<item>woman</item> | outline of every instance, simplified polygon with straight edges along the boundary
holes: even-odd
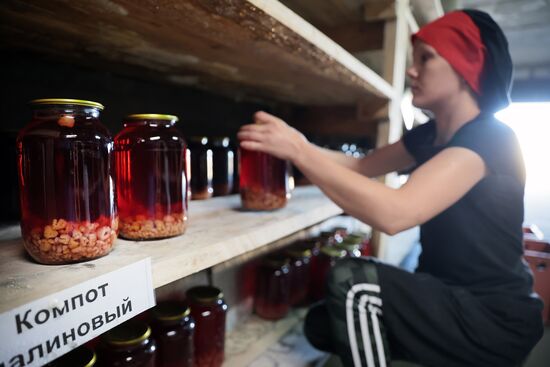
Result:
[[[339,354],[346,366],[386,366],[390,359],[406,359],[428,366],[519,366],[542,335],[541,302],[532,291],[532,276],[522,258],[522,232],[525,174],[519,146],[513,131],[493,118],[494,112],[508,105],[512,68],[507,42],[501,30],[488,14],[472,9],[450,13],[424,27],[413,36],[413,65],[407,71],[413,91],[413,105],[433,112],[434,120],[412,130],[399,141],[358,160],[314,146],[297,131],[281,120],[264,112],[255,113],[255,124],[243,126],[238,134],[242,148],[266,152],[283,159],[288,159],[347,213],[390,235],[420,224],[423,250],[416,273],[412,274],[370,259],[347,259],[338,263],[329,274],[326,301],[310,309],[305,326],[306,335],[315,347]],[[368,178],[413,167],[408,183],[394,190]]]

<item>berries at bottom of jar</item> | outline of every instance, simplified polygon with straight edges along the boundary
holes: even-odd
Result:
[[[79,222],[68,221],[63,218],[53,219],[52,223],[42,227],[34,227],[29,234],[24,235],[25,246],[32,257],[41,263],[52,264],[69,263],[93,259],[108,254],[112,248],[117,235],[118,219],[109,220],[108,218],[101,218],[94,222],[83,221]]]
[[[254,210],[270,210],[282,208],[286,205],[287,199],[285,191],[276,192],[276,193],[254,188],[241,188],[240,192],[241,194],[242,204],[244,208]]]
[[[183,213],[166,215],[165,215],[156,219],[142,215],[128,217],[121,219],[120,236],[125,238],[134,240],[155,239],[176,236],[184,233],[186,228],[186,219]]]

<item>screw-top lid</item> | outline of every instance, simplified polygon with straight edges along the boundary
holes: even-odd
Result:
[[[71,351],[50,363],[46,366],[53,367],[93,367],[96,363],[96,354],[90,349],[83,346]]]
[[[366,235],[357,233],[353,233],[349,235],[344,239],[344,242],[349,242],[362,243],[364,240],[365,242]]]
[[[230,146],[230,138],[226,136],[216,136],[210,138],[211,141],[213,146],[218,147],[223,147],[225,148]]]
[[[271,255],[266,257],[262,259],[261,264],[264,266],[275,268],[280,268],[284,266],[286,266],[290,263],[289,258],[281,254],[277,254],[275,255]]]
[[[131,120],[156,120],[171,121],[176,122],[180,119],[178,117],[174,115],[160,114],[131,114],[126,117],[126,119]]]
[[[347,251],[342,248],[331,246],[325,246],[320,249],[321,253],[322,253],[329,257],[334,258],[342,258],[346,256],[346,252]]]
[[[182,319],[190,315],[190,308],[186,305],[182,303],[174,301],[168,301],[157,304],[152,310],[152,316],[156,319],[162,321],[177,321]]]
[[[299,258],[308,258],[312,256],[312,252],[310,248],[303,245],[293,247],[285,251],[286,255],[287,254],[294,259]]]
[[[197,286],[189,289],[186,293],[188,299],[202,304],[209,304],[214,303],[219,300],[223,298],[223,294],[221,290],[215,287],[209,286]]]
[[[100,110],[104,110],[104,106],[100,103],[86,100],[71,99],[57,98],[48,98],[46,99],[38,99],[32,100],[28,103],[35,105],[74,105],[90,107],[96,108]]]
[[[151,334],[151,328],[143,322],[136,320],[130,320],[110,330],[103,335],[102,338],[106,343],[115,346],[130,346],[139,344],[149,338]]]

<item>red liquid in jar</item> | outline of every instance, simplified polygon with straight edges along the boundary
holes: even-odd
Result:
[[[182,134],[168,121],[147,120],[137,121],[128,120],[122,132],[115,137],[115,147],[118,205],[120,220],[120,235],[126,238],[139,240],[164,238],[179,235],[185,232],[187,219],[187,182],[185,173],[186,161],[185,154],[186,144]]]
[[[258,269],[258,279],[257,290],[255,300],[255,311],[257,315],[265,319],[272,320],[277,320],[283,318],[288,313],[290,306],[289,302],[290,290],[290,269],[287,262],[279,259],[275,260],[267,259],[262,263]]]
[[[265,153],[251,151],[244,149],[240,149],[240,191],[243,208],[253,210],[271,210],[281,208],[286,205],[288,197],[288,179],[287,162],[276,158]]]
[[[99,110],[82,106],[41,106],[35,111],[31,123],[20,132],[17,141],[21,207],[21,226],[25,247],[32,257],[39,262],[49,264],[60,264],[92,259],[108,254],[114,243],[117,233],[118,222],[115,203],[112,156],[113,142],[107,130],[98,120]]]

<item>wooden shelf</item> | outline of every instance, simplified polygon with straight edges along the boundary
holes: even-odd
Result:
[[[190,203],[190,218],[187,232],[182,236],[164,240],[145,242],[137,242],[117,240],[115,248],[108,256],[95,260],[76,264],[52,266],[36,264],[26,255],[21,238],[0,241],[0,313],[4,312],[75,285],[87,280],[110,272],[144,258],[151,257],[153,278],[153,284],[156,288],[269,244],[281,238],[318,223],[328,218],[341,214],[342,210],[324,196],[320,190],[314,187],[302,187],[296,189],[286,208],[270,212],[249,212],[240,210],[240,198],[236,195]],[[14,228],[7,228],[7,232],[14,232]]]
[[[144,0],[126,0],[91,2],[85,1],[53,2],[8,0],[0,9],[0,31],[4,52],[16,49],[32,50],[62,62],[70,62],[127,74],[207,89],[241,98],[261,98],[307,105],[353,105],[360,101],[385,99],[393,97],[393,89],[387,82],[336,43],[278,1],[262,0],[207,1],[191,0],[172,0],[154,3]]]

